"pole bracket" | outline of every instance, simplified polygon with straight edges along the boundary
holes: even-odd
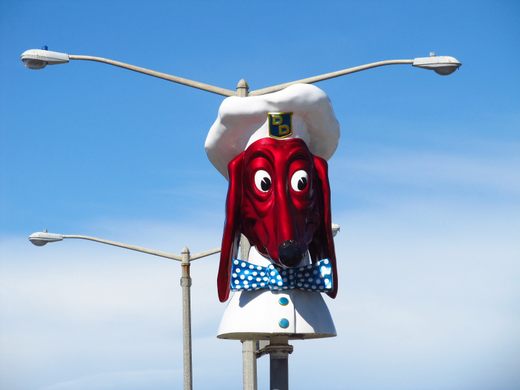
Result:
[[[293,346],[288,344],[269,344],[264,347],[256,351],[256,357],[259,358],[269,353],[273,358],[284,358],[293,353]]]

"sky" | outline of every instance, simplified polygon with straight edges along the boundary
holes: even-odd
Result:
[[[180,270],[179,263],[80,240],[68,240],[43,247],[32,246],[26,237],[34,231],[89,235],[177,253],[186,245],[194,253],[220,245],[227,183],[208,161],[202,146],[223,97],[102,64],[79,61],[35,71],[26,70],[18,58],[24,50],[48,45],[50,50],[106,57],[230,89],[243,77],[254,89],[380,60],[429,56],[430,52],[457,57],[464,65],[449,77],[402,65],[370,70],[316,84],[329,95],[342,129],[338,150],[329,162],[334,222],[342,227],[335,239],[340,287],[336,300],[326,299],[339,335],[332,339],[295,341],[290,361],[290,384],[293,389],[412,390],[511,390],[520,388],[520,88],[519,63],[520,5],[515,1],[247,1],[57,1],[2,0],[0,8],[0,160],[0,388],[12,390],[143,389],[182,389],[182,350]],[[225,304],[219,303],[216,292],[217,255],[192,263],[192,278],[194,389],[233,389],[241,387],[241,343],[215,338]],[[268,388],[268,358],[258,359],[259,389]]]

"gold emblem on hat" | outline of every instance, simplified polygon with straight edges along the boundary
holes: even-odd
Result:
[[[292,127],[292,112],[269,112],[268,115],[269,132],[269,136],[273,138],[285,138],[289,137],[293,134]]]

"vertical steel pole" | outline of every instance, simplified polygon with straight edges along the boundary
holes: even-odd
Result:
[[[243,379],[243,390],[257,390],[257,371],[256,340],[250,339],[252,340],[242,340]],[[249,87],[247,82],[242,78],[238,83],[236,89],[236,96],[243,97],[247,97],[249,92]],[[240,242],[240,256],[243,260],[247,260],[250,247],[250,245],[246,237],[242,235]]]
[[[243,377],[243,390],[257,390],[257,371],[256,340],[251,339],[249,340],[241,340],[242,344]],[[241,235],[240,242],[240,258],[243,260],[247,260],[251,246],[247,238],[243,235]]]
[[[256,340],[242,340],[243,376],[243,390],[257,390],[257,375]]]
[[[243,390],[257,390],[257,371],[256,340],[251,339],[249,340],[241,340],[242,344],[243,375]],[[249,242],[245,236],[241,234],[240,245],[240,258],[247,261],[249,253],[250,247]]]
[[[191,332],[191,308],[190,289],[192,282],[190,275],[190,251],[186,246],[181,253],[182,260],[181,261],[182,275],[180,280],[180,284],[182,288],[182,301],[183,323],[183,366],[184,390],[192,390],[192,355]]]
[[[267,349],[270,356],[270,390],[289,390],[288,364],[288,356],[293,350],[292,346],[288,344],[288,336],[276,336],[271,338],[270,343]]]
[[[236,90],[236,96],[243,97],[247,97],[249,93],[249,86],[246,80],[242,79],[237,83]]]

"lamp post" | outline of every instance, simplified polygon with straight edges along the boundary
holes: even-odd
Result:
[[[35,246],[43,246],[48,243],[57,242],[67,239],[81,239],[95,242],[118,247],[173,260],[181,262],[181,274],[180,283],[182,290],[183,335],[183,376],[184,390],[192,390],[193,377],[192,372],[191,313],[191,301],[190,290],[192,282],[190,274],[190,263],[195,260],[203,258],[220,252],[220,248],[216,248],[212,249],[192,255],[186,246],[179,255],[160,251],[94,237],[79,235],[70,235],[42,232],[37,232],[29,235],[29,239]]]
[[[462,65],[456,58],[449,56],[438,56],[433,53],[428,57],[421,57],[413,59],[389,60],[379,61],[324,74],[288,82],[256,90],[249,92],[249,87],[246,81],[242,79],[238,83],[235,91],[180,77],[105,58],[85,55],[75,55],[41,49],[31,49],[21,53],[21,59],[27,68],[35,70],[41,69],[49,65],[63,64],[73,60],[79,60],[99,62],[119,67],[162,79],[224,96],[256,96],[278,91],[296,83],[305,83],[310,84],[329,79],[378,67],[392,65],[411,65],[416,67],[435,71],[438,75],[450,75]]]
[[[288,82],[250,91],[248,83],[243,79],[238,82],[235,91],[172,75],[105,58],[83,55],[76,55],[39,49],[31,49],[21,53],[21,60],[28,69],[41,69],[49,65],[63,64],[75,60],[92,61],[108,64],[194,88],[224,96],[237,96],[242,97],[263,95],[281,90],[293,84],[302,83],[312,84],[318,82],[378,67],[393,65],[411,65],[415,67],[434,71],[440,75],[449,75],[458,69],[462,65],[456,58],[449,56],[438,56],[433,53],[428,57],[420,57],[412,59],[385,60],[348,68],[324,74]],[[254,345],[254,340],[244,340],[243,345],[244,379],[244,389],[251,390],[256,390],[256,358],[258,354]],[[37,245],[43,245],[48,242],[58,241],[64,238],[82,238],[105,243],[177,260],[182,261],[183,258],[163,256],[153,251],[142,248],[126,246],[123,244],[108,242],[82,236],[73,236],[51,235],[47,233],[46,240],[42,236],[34,237],[32,241]],[[286,341],[282,340],[278,346],[284,349],[282,358],[286,360],[281,364],[277,363],[279,380],[278,382],[283,388],[287,388],[287,354],[290,353]],[[187,279],[181,279],[181,284],[183,288],[187,287],[187,307],[189,311],[189,285],[191,281],[189,277],[189,261],[194,259],[187,249],[183,254],[185,259],[183,270],[187,269]],[[241,242],[241,254],[244,259],[249,249],[249,244],[243,236]],[[276,353],[276,351],[267,349],[267,353]],[[216,250],[203,256],[216,253]],[[273,372],[273,364],[271,364],[271,372]],[[279,360],[281,356],[276,356]]]

